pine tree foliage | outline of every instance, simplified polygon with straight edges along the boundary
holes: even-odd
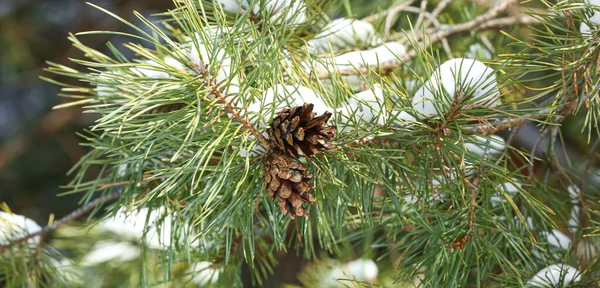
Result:
[[[560,127],[567,116],[583,113],[587,143],[597,143],[600,112],[598,66],[598,29],[582,34],[579,26],[598,27],[591,16],[600,12],[600,7],[582,1],[537,2],[533,10],[510,17],[538,25],[502,32],[478,32],[496,24],[490,11],[517,1],[502,1],[485,9],[466,1],[422,1],[422,5],[399,1],[389,4],[412,12],[398,16],[386,9],[368,17],[378,30],[365,41],[359,28],[341,43],[324,42],[336,50],[317,55],[307,41],[317,39],[331,19],[325,12],[339,5],[350,15],[357,9],[347,1],[331,4],[306,0],[306,15],[298,12],[296,0],[283,10],[269,1],[244,1],[237,11],[212,1],[175,0],[173,10],[160,14],[161,20],[154,23],[136,13],[144,27],[139,27],[100,7],[90,4],[133,28],[137,33],[102,31],[79,32],[68,37],[83,54],[76,69],[52,62],[47,72],[79,80],[77,87],[45,78],[63,87],[61,94],[74,100],[62,106],[82,105],[87,113],[98,115],[97,123],[80,136],[90,151],[72,170],[73,179],[65,193],[80,193],[83,205],[99,197],[119,196],[109,204],[95,207],[86,223],[63,225],[32,259],[28,245],[3,243],[1,279],[11,286],[83,286],[87,287],[146,286],[242,286],[242,270],[249,266],[253,285],[261,287],[278,266],[279,253],[297,254],[316,261],[297,277],[306,286],[327,287],[323,268],[359,257],[374,259],[386,280],[379,280],[381,285],[436,287],[524,287],[545,266],[562,276],[553,283],[598,284],[598,192],[588,174],[592,159],[559,159],[564,138]],[[294,156],[313,174],[315,204],[304,206],[311,216],[292,219],[282,214],[263,184],[264,163],[274,148],[266,131],[278,111],[310,103],[333,114],[329,122],[338,127],[330,144],[334,147],[311,157]],[[127,35],[131,41],[124,46],[135,53],[135,59],[127,58],[109,42],[109,55],[85,45],[85,36],[97,33]],[[531,151],[512,146],[512,140],[525,122],[535,123],[542,133]],[[140,231],[128,238],[105,227],[131,213],[139,222],[125,224]],[[90,251],[109,242],[121,261],[90,260]],[[377,281],[349,276],[350,264],[336,274],[346,286]],[[66,276],[56,270],[58,259],[70,259],[79,270]],[[492,45],[467,46],[492,34]],[[459,58],[471,47],[474,60]],[[471,37],[451,37],[470,30]],[[366,51],[382,52],[371,59]]]

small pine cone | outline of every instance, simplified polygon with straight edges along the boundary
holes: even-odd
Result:
[[[281,212],[285,215],[289,212],[291,218],[295,218],[295,216],[309,216],[309,212],[302,206],[302,202],[306,202],[310,204],[314,204],[316,198],[308,192],[315,186],[310,180],[313,176],[307,169],[308,167],[298,160],[280,151],[274,151],[269,155],[264,163],[264,183],[266,187],[268,195],[272,198],[277,197],[277,202],[280,207]]]
[[[316,113],[312,112],[313,108],[313,104],[305,103],[304,105],[291,108],[286,108],[277,114],[267,131],[269,138],[276,147],[284,151],[297,158],[299,154],[308,157],[319,153],[324,149],[332,149],[333,147],[328,143],[333,137],[333,133],[337,127],[333,126],[327,126],[327,122],[330,118],[332,114],[326,111],[322,116],[315,117]]]

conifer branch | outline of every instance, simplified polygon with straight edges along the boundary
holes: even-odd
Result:
[[[425,34],[430,36],[419,42],[418,46],[428,46],[441,41],[454,34],[458,34],[472,30],[482,30],[507,26],[518,24],[533,25],[541,22],[539,20],[528,16],[517,16],[501,18],[494,18],[499,14],[506,10],[510,5],[516,3],[516,0],[506,0],[491,8],[485,13],[468,22],[458,24],[449,26],[442,26],[433,30],[428,30]],[[336,72],[343,76],[365,74],[370,70],[377,69],[385,73],[399,67],[404,63],[413,59],[419,54],[416,50],[412,50],[399,59],[363,68],[359,68],[349,67]],[[331,73],[325,72],[316,76],[321,79],[325,79],[330,78]],[[405,37],[404,34],[398,33],[389,40],[396,40]],[[419,40],[421,36],[415,36],[415,40]]]
[[[37,232],[29,234],[17,239],[6,245],[0,246],[0,253],[13,246],[17,245],[37,236],[43,236],[50,232],[55,230],[66,224],[70,223],[91,210],[112,200],[116,199],[120,197],[122,193],[121,189],[117,189],[119,190],[114,191],[107,195],[104,195],[95,199],[88,203],[73,211],[64,217],[53,223],[44,227],[44,228]]]
[[[540,120],[548,117],[548,113],[547,113],[549,109],[545,109],[537,113],[519,116],[515,116],[515,118],[506,119],[508,120],[497,125],[493,125],[488,122],[487,125],[481,125],[466,129],[478,133],[489,135],[496,133],[496,132],[506,130],[518,126],[520,126],[527,122],[531,121]]]
[[[240,123],[266,147],[264,148],[271,149],[271,143],[260,133],[256,129],[249,121],[246,116],[242,117],[236,109],[232,106],[230,101],[218,90],[218,86],[213,82],[210,82],[210,86],[212,94],[216,96],[219,101],[220,102],[225,105],[225,109],[234,116],[235,119]]]
[[[374,21],[385,16],[387,18],[385,19],[390,18],[397,13],[401,11],[406,7],[411,5],[414,1],[415,0],[410,0],[402,3],[397,6],[389,8],[385,10],[375,14],[365,17],[361,19],[362,21],[369,22]]]
[[[422,0],[421,3],[419,11],[417,20],[414,26],[416,31],[419,31],[423,20],[424,18],[425,13],[427,13],[427,11],[426,10],[428,1],[426,0]]]
[[[386,37],[386,38],[390,35],[390,31],[393,24],[394,15],[411,7],[410,5],[415,1],[407,1],[403,3],[386,11],[386,15],[384,32]],[[369,18],[368,17],[363,20],[366,21],[370,21],[365,19]]]
[[[438,4],[430,14],[431,16],[425,23],[424,27],[429,27],[432,23],[432,22],[436,20],[438,16],[443,10],[452,0],[443,0],[438,3]]]

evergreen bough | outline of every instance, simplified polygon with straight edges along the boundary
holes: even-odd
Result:
[[[553,286],[565,284],[597,285],[598,190],[588,174],[598,142],[600,36],[594,18],[600,7],[582,1],[535,2],[528,12],[514,0],[492,1],[486,10],[467,1],[422,1],[420,7],[404,1],[356,22],[347,19],[331,22],[322,3],[293,1],[206,1],[176,0],[174,9],[159,15],[161,20],[153,22],[135,13],[143,29],[102,8],[92,5],[133,28],[137,33],[90,31],[68,36],[75,47],[83,52],[83,59],[73,59],[78,69],[51,62],[48,72],[78,80],[77,86],[43,78],[62,86],[62,96],[74,99],[56,108],[77,105],[98,116],[97,123],[82,134],[82,144],[91,150],[72,170],[73,179],[65,193],[82,195],[81,209],[44,227],[34,226],[3,208],[2,227],[0,280],[9,287],[31,286],[123,287],[185,285],[242,286],[242,267],[250,267],[252,284],[260,287],[279,265],[276,255],[285,252],[316,261],[297,273],[302,285],[318,287],[332,285],[332,277],[347,285],[375,282],[385,286],[462,287]],[[312,103],[317,114],[333,113],[329,122],[337,127],[329,149],[311,157],[293,154],[293,165],[312,171],[314,204],[306,207],[311,216],[292,219],[283,215],[263,181],[264,166],[274,149],[267,129],[279,111]],[[561,160],[562,122],[575,112],[585,115],[582,128],[590,147],[587,159]],[[137,55],[130,60],[109,42],[110,56],[85,45],[84,38],[90,34],[116,34],[131,37],[125,47]],[[521,126],[534,122],[540,132],[532,149],[512,146]],[[497,28],[522,24],[522,28],[500,33]],[[363,260],[340,264],[356,258],[374,259],[376,266]],[[468,50],[473,59],[455,58]],[[91,211],[89,220],[73,221]],[[348,1],[342,2],[346,11],[353,11]],[[50,240],[39,237],[55,231]],[[492,56],[497,48],[505,54]]]

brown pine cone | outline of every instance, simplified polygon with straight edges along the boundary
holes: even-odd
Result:
[[[328,143],[333,137],[333,133],[337,127],[333,126],[327,126],[327,122],[330,118],[332,114],[326,111],[322,116],[315,117],[316,113],[312,112],[313,108],[313,104],[305,103],[304,105],[291,108],[286,108],[277,114],[267,131],[270,141],[279,149],[288,153],[292,156],[297,158],[299,154],[309,157],[320,152],[325,149],[332,149],[333,147]]]
[[[289,212],[291,218],[295,218],[295,216],[309,216],[309,212],[302,206],[303,201],[312,204],[317,200],[309,192],[314,186],[310,179],[314,176],[308,171],[308,167],[298,160],[280,151],[273,151],[267,158],[264,163],[264,183],[266,187],[268,195],[273,198],[277,197],[277,202],[280,207],[281,212],[285,215]]]

